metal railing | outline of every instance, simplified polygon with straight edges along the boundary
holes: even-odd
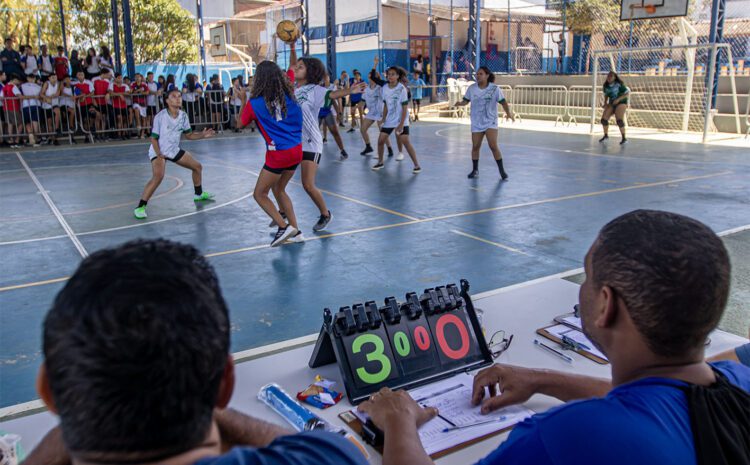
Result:
[[[3,104],[3,109],[5,117],[5,124],[0,124],[0,137],[12,145],[19,145],[25,140],[30,145],[39,145],[47,142],[52,143],[59,137],[68,137],[77,130],[77,119],[74,112],[70,112],[66,104],[60,105],[59,97],[48,98],[37,95],[28,95],[24,96],[0,98]]]
[[[572,124],[578,124],[578,120],[589,121],[591,117],[591,101],[592,91],[591,86],[569,86],[568,91],[566,110],[566,116],[568,120],[568,127]],[[598,121],[603,113],[604,97],[602,93],[597,93],[597,97],[599,101],[596,106],[596,113],[595,117]]]
[[[566,114],[568,89],[564,86],[546,86],[518,85],[513,88],[513,104],[514,112],[518,114],[521,118],[526,116],[548,118],[555,117],[555,125],[559,122],[563,123],[563,119]]]
[[[94,96],[95,108],[89,108],[85,111],[78,111],[83,133],[93,139],[111,138],[113,136],[126,139],[133,137],[143,138],[148,137],[154,118],[158,112],[165,108],[164,97],[160,96],[149,103],[145,96],[125,94],[110,93],[105,96]],[[204,127],[212,127],[218,132],[222,132],[225,125],[230,122],[230,111],[223,90],[209,90],[186,100],[183,95],[183,110],[187,115],[192,129],[200,129]]]

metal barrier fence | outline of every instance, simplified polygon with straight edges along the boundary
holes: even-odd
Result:
[[[33,95],[14,97],[0,97],[5,123],[0,125],[0,138],[15,147],[24,142],[35,146],[44,143],[58,143],[61,138],[73,144],[78,136],[90,141],[115,137],[124,138],[137,137],[146,138],[150,133],[154,116],[165,107],[163,96],[115,93],[103,95],[90,95],[72,96],[72,91],[56,97],[44,97]],[[184,94],[183,107],[193,128],[212,127],[219,132],[235,125],[236,107],[223,90],[209,90],[200,95]]]
[[[547,117],[555,117],[555,125],[559,122],[563,123],[563,118],[566,114],[568,90],[565,86],[544,86],[518,85],[513,88],[513,104],[514,110],[522,119],[524,116]]]
[[[78,129],[78,123],[74,108],[69,107],[72,103],[72,97],[65,95],[58,97],[49,98],[38,95],[24,95],[26,96],[0,98],[4,117],[4,124],[0,124],[0,137],[12,146],[18,146],[23,138],[30,144],[36,146],[43,142],[54,143],[60,137],[68,137]]]
[[[577,124],[579,119],[588,122],[591,118],[591,102],[592,90],[591,86],[569,86],[568,91],[566,110],[566,114],[568,121],[568,125],[573,124]],[[595,120],[600,120],[603,112],[604,98],[603,93],[597,93],[597,99]]]

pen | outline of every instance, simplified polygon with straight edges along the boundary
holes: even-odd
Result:
[[[445,428],[441,431],[444,433],[471,427],[484,425],[493,423],[506,420],[507,418],[506,416],[502,416],[495,419],[484,421],[466,425],[456,426]]]
[[[573,359],[565,354],[545,344],[540,342],[535,338],[534,344],[547,351],[553,354],[567,362],[572,364]]]

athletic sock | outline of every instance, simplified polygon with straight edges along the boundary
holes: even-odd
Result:
[[[194,186],[195,195],[202,195],[203,192],[202,187],[201,185],[197,185],[199,186]]]
[[[478,171],[478,164],[479,160],[473,160],[472,158],[473,171]]]
[[[142,199],[139,202],[137,209],[143,207],[147,205],[147,201]]]
[[[502,158],[496,160],[497,165],[500,172],[500,173],[504,173],[503,160]]]
[[[389,156],[392,156],[393,155],[393,151],[392,147],[388,147],[387,150],[388,148],[388,152]]]

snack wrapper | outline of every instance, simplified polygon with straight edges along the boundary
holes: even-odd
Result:
[[[336,382],[327,380],[317,375],[312,384],[302,391],[297,394],[297,399],[318,408],[323,409],[329,408],[337,403],[343,398],[343,394],[334,389]]]

